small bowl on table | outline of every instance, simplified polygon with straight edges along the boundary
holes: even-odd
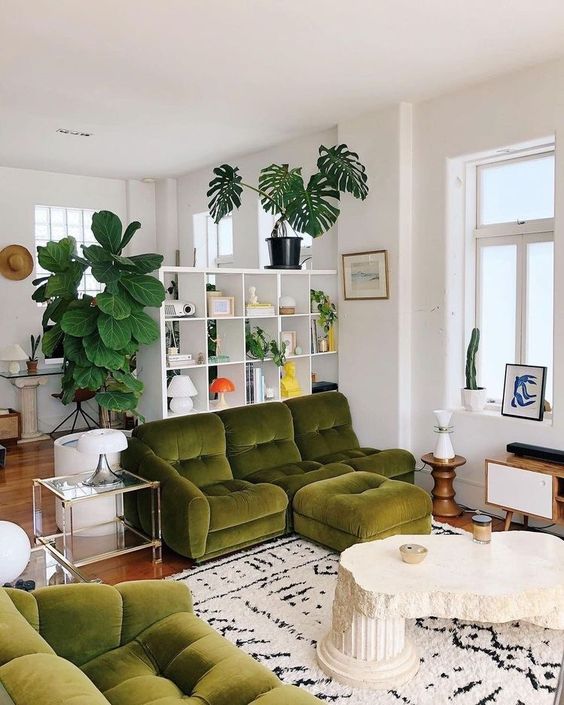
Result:
[[[426,557],[428,553],[428,549],[424,546],[417,544],[404,544],[399,547],[401,557],[404,562],[410,564],[417,564],[422,562]]]

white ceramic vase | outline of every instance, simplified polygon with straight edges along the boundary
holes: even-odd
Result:
[[[437,423],[435,431],[437,436],[435,449],[433,453],[433,457],[438,460],[446,461],[454,458],[455,454],[451,440],[452,427],[451,422],[453,412],[449,410],[434,410]]]
[[[462,404],[465,410],[475,412],[484,410],[486,403],[486,388],[479,388],[475,390],[465,388],[461,388],[461,398]]]

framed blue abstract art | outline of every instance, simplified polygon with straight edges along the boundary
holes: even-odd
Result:
[[[501,411],[502,415],[539,421],[543,420],[544,408],[544,400],[547,368],[542,366],[506,364],[504,387]]]

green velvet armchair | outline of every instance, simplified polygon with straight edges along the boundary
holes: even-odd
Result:
[[[216,414],[198,414],[144,424],[135,429],[127,450],[122,453],[122,466],[144,478],[161,481],[162,528],[164,542],[175,551],[194,560],[206,560],[284,533],[286,526],[286,511],[288,500],[284,491],[275,485],[263,483],[257,484],[234,478],[226,454],[225,430],[221,421]],[[136,497],[127,500],[126,513],[128,520],[149,532],[150,526],[149,496],[135,492]]]
[[[113,586],[98,584],[81,584],[47,587],[28,593],[12,589],[0,589],[0,702],[19,705],[180,705],[187,703],[214,705],[315,705],[321,702],[305,691],[292,686],[283,686],[276,676],[225,639],[193,614],[190,593],[186,585],[172,581],[140,581]]]

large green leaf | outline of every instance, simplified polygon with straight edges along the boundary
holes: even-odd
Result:
[[[147,314],[141,310],[135,310],[131,312],[130,319],[132,336],[141,344],[150,344],[159,338],[159,330],[155,321]]]
[[[82,342],[87,359],[92,363],[100,367],[104,367],[110,370],[116,370],[122,367],[125,363],[125,356],[121,353],[107,347],[101,338],[97,330],[90,335],[84,338]]]
[[[61,321],[62,316],[67,309],[69,301],[65,299],[56,298],[48,303],[43,313],[42,320],[42,325],[44,329],[48,325],[50,321],[57,323]]]
[[[104,344],[110,349],[118,351],[125,347],[131,338],[131,325],[128,318],[118,321],[104,313],[100,313],[97,323],[100,336]]]
[[[129,372],[116,371],[112,373],[113,378],[125,386],[127,390],[138,394],[142,392],[144,388],[143,383]]]
[[[241,198],[242,188],[241,184],[242,178],[239,174],[239,168],[224,164],[212,170],[216,177],[210,181],[207,193],[209,199],[209,212],[215,223],[217,223],[223,218],[241,205]]]
[[[368,193],[367,177],[364,165],[359,161],[358,154],[349,150],[346,144],[341,144],[328,148],[322,145],[319,149],[319,156],[317,164],[319,170],[335,188],[342,192],[349,192],[356,198],[364,200]]]
[[[91,334],[96,328],[98,314],[98,310],[94,307],[87,307],[84,306],[67,310],[62,317],[61,322],[61,328],[65,333],[79,338]]]
[[[272,200],[261,195],[261,203],[265,211],[273,213],[280,213],[284,212],[289,197],[294,189],[299,188],[300,182],[302,182],[301,173],[301,168],[296,168],[289,170],[288,164],[276,165],[278,164],[273,164],[261,170],[259,177],[259,189],[265,192],[270,196]]]
[[[33,293],[31,298],[35,301],[39,303],[43,303],[49,300],[50,297],[47,293],[47,287],[48,281],[37,288]]]
[[[310,179],[306,188],[300,178],[301,183],[292,190],[291,198],[288,203],[286,210],[286,215],[289,223],[295,231],[308,234],[315,238],[321,235],[332,227],[337,220],[340,212],[338,207],[339,193],[327,180],[322,174],[314,174]]]
[[[133,410],[137,407],[138,400],[137,396],[131,392],[126,392],[115,390],[106,391],[98,393],[95,398],[97,402],[100,406],[113,411],[122,411]]]
[[[136,231],[141,228],[141,223],[137,221],[132,221],[127,227],[125,231],[121,242],[120,249],[123,250],[127,245],[133,237]]]
[[[91,228],[95,238],[101,246],[113,254],[120,254],[121,249],[122,227],[121,221],[117,215],[109,211],[102,210],[93,214]]]
[[[92,265],[91,271],[96,280],[102,283],[109,284],[109,283],[118,282],[122,274],[120,270],[113,261],[107,261],[99,264]]]
[[[76,241],[72,238],[68,237],[57,241],[50,241],[44,246],[37,247],[39,265],[44,269],[50,272],[57,273],[63,272],[67,270],[71,262],[71,255],[76,251]]]
[[[91,245],[89,246],[83,246],[82,250],[85,257],[91,265],[108,263],[112,263],[112,254],[99,245]]]
[[[118,294],[105,293],[97,294],[96,302],[100,310],[118,320],[120,320],[128,317],[131,310],[129,305],[125,298]]]
[[[57,345],[63,336],[63,332],[61,328],[60,324],[56,324],[49,330],[44,332],[42,339],[42,351],[46,357],[50,357],[54,351]]]
[[[121,277],[120,283],[136,301],[145,306],[155,307],[159,307],[165,298],[165,289],[161,282],[152,276],[135,274],[129,274]]]
[[[147,274],[156,270],[161,266],[163,259],[162,255],[155,253],[148,253],[146,254],[132,256],[128,258],[119,258],[122,259],[127,259],[129,262],[122,264],[126,268],[132,270],[140,274]]]
[[[132,338],[126,346],[120,350],[118,352],[122,355],[129,357],[135,354],[139,348],[139,344],[136,340]]]
[[[74,337],[70,335],[65,335],[63,343],[65,357],[71,361],[82,367],[89,367],[90,362],[86,355],[83,345],[83,340],[79,337]]]
[[[88,367],[81,367],[77,365],[74,369],[73,378],[77,388],[88,389],[95,391],[99,390],[104,385],[106,378],[106,371],[93,365],[89,365]]]
[[[77,288],[84,273],[85,267],[78,262],[72,261],[66,271],[54,274],[50,277],[46,285],[46,294],[49,298],[59,296],[66,298],[74,298],[77,294]]]

